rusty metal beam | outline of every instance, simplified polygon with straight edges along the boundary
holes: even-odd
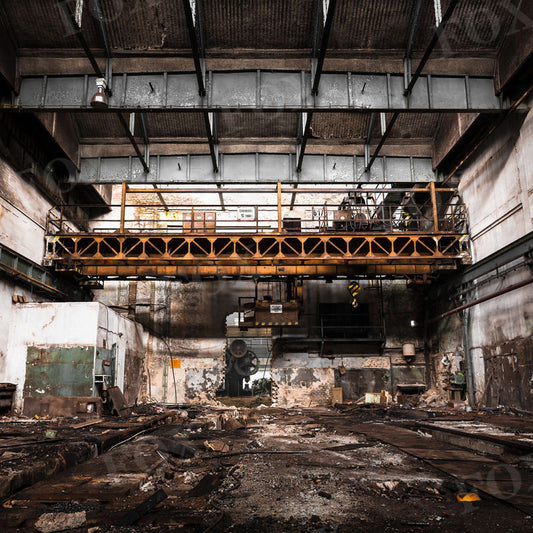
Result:
[[[84,264],[77,267],[76,272],[81,275],[104,279],[126,279],[139,278],[210,280],[219,279],[265,278],[294,276],[312,279],[333,278],[347,278],[352,276],[365,277],[384,277],[395,278],[407,276],[428,277],[441,270],[452,270],[456,268],[453,262],[442,262],[434,265],[364,264],[355,266],[351,265],[314,265],[308,266],[290,265],[286,266],[272,265],[260,266],[240,265],[236,266],[226,265],[187,265],[183,266],[169,265],[92,265]]]
[[[231,272],[244,269],[256,275],[265,275],[274,271],[287,273],[298,271],[302,274],[316,275],[324,267],[330,271],[339,268],[352,273],[358,270],[373,272],[400,269],[403,274],[433,273],[441,269],[454,269],[461,261],[461,234],[438,233],[428,234],[415,233],[373,234],[364,233],[352,234],[266,234],[234,235],[208,234],[180,235],[133,233],[116,234],[62,234],[49,237],[48,242],[46,262],[60,270],[74,270],[84,273],[101,276],[103,272],[132,272],[134,276],[147,271],[172,273],[176,276],[195,271],[200,272],[205,266],[210,273],[216,270]]]

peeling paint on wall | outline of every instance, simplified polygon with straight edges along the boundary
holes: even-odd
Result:
[[[335,385],[334,372],[333,368],[301,368],[272,368],[271,374],[273,382],[272,389],[273,404],[282,407],[307,407],[331,405],[332,399],[332,390]]]

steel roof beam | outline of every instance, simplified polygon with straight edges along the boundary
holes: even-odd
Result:
[[[365,172],[366,161],[363,156],[307,154],[300,173],[295,171],[295,154],[282,153],[253,153],[249,154],[220,154],[220,172],[214,174],[210,155],[195,155],[149,156],[150,171],[145,173],[142,166],[134,157],[82,158],[80,166],[81,170],[77,176],[71,176],[71,182],[91,184],[108,183],[145,183],[236,184],[275,183],[279,181],[286,183],[410,183],[436,181],[436,174],[432,171],[432,158],[406,157],[376,157],[371,172]]]
[[[110,84],[113,88],[113,95],[109,97],[109,110],[114,111],[256,111],[266,112],[277,111],[301,112],[324,111],[391,112],[499,112],[508,107],[508,103],[495,95],[494,77],[445,76],[431,75],[420,76],[410,95],[404,96],[404,74],[390,74],[322,73],[319,95],[311,95],[311,72],[265,71],[256,70],[241,72],[207,72],[209,81],[206,97],[199,96],[196,74],[189,73],[114,74]],[[89,106],[95,84],[95,76],[47,76],[25,77],[21,79],[20,95],[0,101],[0,109],[34,111],[83,111],[98,112]]]
[[[336,5],[336,0],[316,0],[317,7],[316,12],[315,26],[313,44],[313,56],[311,62],[311,74],[312,82],[311,95],[317,96],[318,92],[323,66]],[[301,172],[303,160],[308,140],[311,134],[311,127],[313,115],[312,112],[301,113],[299,124],[298,139],[301,142],[297,146],[297,160],[296,171]],[[294,194],[291,203],[291,209],[294,207]]]
[[[440,38],[459,0],[451,0],[447,10],[441,20],[436,14],[436,19],[437,27],[428,46],[427,47],[422,58],[419,63],[413,77],[410,76],[410,55],[420,16],[421,6],[417,4],[410,32],[408,43],[406,59],[406,64],[408,68],[405,73],[405,81],[409,80],[403,94],[408,100],[409,104],[415,85],[420,77],[421,73]],[[379,143],[375,151],[366,167],[366,171],[369,172],[373,164],[390,134],[399,115],[399,111],[395,111],[390,121],[382,135]],[[468,106],[469,95],[471,98],[471,93],[468,76],[466,79],[466,101]],[[428,75],[427,79],[432,79]]]
[[[430,57],[441,36],[445,29],[447,24],[453,13],[455,8],[460,0],[451,0],[446,11],[441,20],[437,20],[438,24],[436,29],[424,53],[422,58],[418,64],[417,68],[404,92],[404,96],[409,96],[412,92],[415,85],[420,76],[422,71]]]
[[[205,99],[206,95],[206,79],[204,37],[201,10],[201,0],[183,0],[183,5],[185,13],[195,68],[198,91],[200,98]],[[203,116],[206,132],[214,173],[219,172],[215,113],[213,112],[204,111]],[[220,194],[221,205],[223,206],[223,196]]]
[[[365,172],[369,172],[377,158],[381,150],[391,133],[395,123],[400,113],[396,112],[392,117],[387,126],[385,130],[382,134],[381,138],[373,154],[365,168]]]
[[[99,30],[103,40],[105,53],[107,58],[111,58],[111,50],[110,43],[107,31],[104,22],[103,14],[100,3],[100,0],[91,0],[96,16],[98,23]]]
[[[312,72],[313,82],[311,93],[314,95],[318,94],[320,81],[329,40],[334,15],[336,6],[336,0],[317,0],[317,14],[315,26],[315,31],[313,47]],[[318,45],[319,37],[321,32],[320,45]]]
[[[419,25],[424,0],[417,0],[413,16],[411,22],[409,34],[404,61],[405,87],[406,90],[411,80],[411,64],[412,52]]]
[[[75,16],[64,1],[61,5],[74,31],[77,38],[92,66],[95,73],[98,78],[105,78],[97,62],[84,37],[80,26]],[[117,117],[141,164],[145,173],[149,173],[149,167],[143,155],[140,150],[133,133],[123,117],[122,112],[117,110],[115,113]],[[111,57],[111,53],[108,44],[108,39],[103,22],[103,17],[100,5],[98,0],[93,0],[100,26],[100,30],[102,33],[102,37],[107,44],[106,48],[107,60],[109,61]],[[86,87],[86,96],[89,100],[89,106],[93,94],[88,85]],[[112,82],[114,77],[110,74],[106,80],[107,86],[112,86]],[[108,98],[112,98],[112,91],[107,91]],[[96,87],[96,79],[94,79],[93,87]],[[80,3],[80,10],[84,6]]]

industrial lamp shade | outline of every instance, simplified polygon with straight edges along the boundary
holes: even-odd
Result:
[[[104,109],[108,108],[108,98],[105,92],[106,82],[104,78],[97,78],[96,81],[97,88],[97,92],[95,93],[91,99],[90,105],[94,108],[100,109]]]

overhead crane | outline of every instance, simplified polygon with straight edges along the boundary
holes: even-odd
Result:
[[[118,218],[106,217],[92,226],[91,231],[77,231],[75,221],[62,219],[60,208],[49,212],[46,262],[57,270],[76,272],[81,275],[102,278],[192,278],[294,276],[313,278],[361,275],[368,276],[431,276],[443,270],[452,270],[468,258],[466,217],[464,207],[453,189],[436,187],[434,181],[425,187],[395,188],[394,194],[403,194],[404,200],[401,205],[384,205],[383,201],[390,190],[387,186],[368,188],[287,188],[278,183],[276,187],[218,188],[167,188],[151,189],[122,186],[121,204],[113,206]],[[244,200],[226,202],[224,208],[207,203],[187,204],[185,194],[221,194]],[[164,206],[146,201],[155,194],[167,197]],[[296,194],[301,200],[291,207],[286,196]],[[172,203],[169,196],[180,201]],[[139,196],[142,200],[127,200]]]

